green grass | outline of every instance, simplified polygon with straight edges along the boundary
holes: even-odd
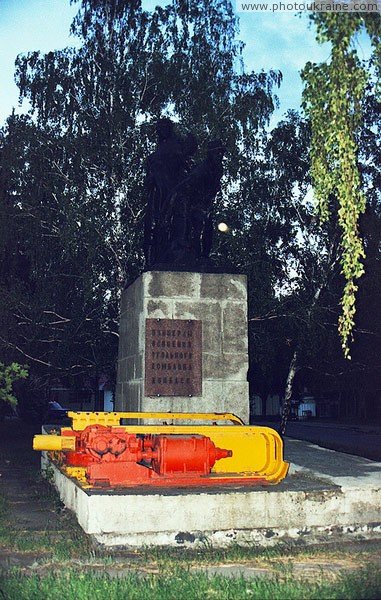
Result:
[[[86,560],[91,558],[93,554],[90,543],[86,540],[81,539],[71,532],[63,534],[61,538],[48,531],[43,532],[37,535],[33,532],[29,533],[21,532],[4,531],[0,529],[0,547],[6,548],[10,551],[23,552],[33,552],[40,553],[43,557],[46,553],[52,560],[61,561],[65,561],[77,558]]]
[[[62,520],[63,531],[46,530],[42,531],[27,531],[16,529],[10,508],[6,499],[0,495],[0,549],[5,548],[10,551],[48,553],[52,559],[64,561],[76,558],[86,559],[93,557],[93,550],[90,539],[84,533],[71,513],[66,513]],[[63,506],[55,490],[45,482],[41,482],[41,496],[40,501],[46,506],[46,510],[61,511]]]
[[[164,600],[195,599],[238,600],[242,598],[257,598],[262,600],[291,599],[364,599],[379,598],[381,589],[381,574],[370,570],[339,577],[334,583],[325,581],[295,581],[292,577],[265,579],[261,578],[245,579],[241,577],[235,579],[225,578],[221,576],[209,576],[204,573],[192,573],[185,569],[177,568],[173,572],[147,576],[131,575],[120,578],[88,572],[78,572],[68,569],[42,577],[35,575],[26,577],[19,573],[8,574],[6,579],[0,580],[0,588],[3,596],[8,600],[74,600],[103,600],[107,598],[114,600],[141,600],[142,598]]]
[[[249,562],[258,566],[271,566],[290,563],[295,559],[301,561],[315,559],[325,562],[339,560],[355,560],[358,565],[366,566],[370,557],[375,553],[380,554],[381,540],[376,542],[358,546],[354,543],[311,545],[303,546],[280,544],[276,546],[264,548],[256,545],[241,546],[237,544],[232,544],[224,548],[217,548],[207,545],[196,549],[190,548],[176,548],[148,547],[141,550],[139,554],[143,556],[145,561],[154,562],[161,564],[181,563],[185,567],[191,565],[202,564],[207,565],[239,562],[243,564]]]

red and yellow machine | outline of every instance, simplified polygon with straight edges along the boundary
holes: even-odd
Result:
[[[69,412],[73,428],[62,428],[59,433],[35,435],[33,445],[34,450],[49,451],[52,459],[67,475],[77,479],[83,487],[132,487],[148,485],[154,487],[174,487],[232,485],[276,484],[286,476],[289,464],[283,461],[283,443],[277,432],[265,427],[245,426],[241,420],[233,414],[165,413],[106,413]],[[120,425],[122,420],[164,420],[161,425]],[[191,425],[168,424],[168,420],[173,421],[184,420],[195,423]]]

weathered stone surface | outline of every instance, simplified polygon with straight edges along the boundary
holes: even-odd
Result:
[[[126,394],[124,393],[123,386],[123,382],[119,379],[119,375],[120,369],[118,363],[117,376],[117,383],[115,391],[115,410],[120,411],[125,411],[126,409]]]
[[[200,401],[204,402],[204,399],[208,399],[207,402],[207,408],[204,412],[225,412],[225,409],[222,405],[221,398],[222,400],[223,395],[222,391],[225,383],[222,379],[207,379],[205,378],[203,382],[203,397]]]
[[[203,351],[220,353],[222,350],[222,314],[220,305],[216,302],[212,302],[190,301],[192,302],[174,300],[174,314],[173,318],[177,318],[201,320],[203,324]]]
[[[121,310],[120,312],[122,317],[127,311],[130,313],[132,312],[137,313],[141,312],[143,305],[143,295],[142,290],[143,286],[143,282],[140,277],[129,286],[128,290],[128,294],[125,293],[126,290],[124,290],[121,300]]]
[[[139,380],[142,376],[143,370],[143,357],[140,353],[135,355],[130,355],[120,361],[120,375],[122,382],[127,383],[131,381]]]
[[[119,353],[118,382],[124,385],[117,387],[116,410],[168,411],[183,412],[235,412],[247,423],[249,416],[249,404],[247,378],[248,363],[246,285],[246,279],[243,275],[186,273],[182,272],[152,272],[144,274],[129,288],[124,291],[122,296]],[[194,397],[179,396],[155,397],[146,396],[144,388],[145,368],[144,364],[146,319],[202,320],[202,395]]]
[[[148,283],[147,288],[147,295],[151,298],[155,298],[164,297],[168,298],[185,297],[199,297],[200,279],[200,273],[182,272],[153,271],[146,274]]]
[[[248,425],[250,416],[249,411],[249,407],[247,401],[249,390],[248,381],[228,381],[224,383],[221,399],[225,407],[230,407],[228,411],[240,417]]]
[[[139,342],[139,330],[137,320],[134,316],[134,314],[128,314],[126,312],[124,316],[121,320],[119,335],[119,353],[121,357],[125,357],[132,354],[138,346]]]
[[[248,332],[247,311],[247,307],[237,303],[228,303],[223,307],[222,326],[223,332],[222,336],[223,344],[223,352],[228,353],[239,352],[243,353],[248,352]]]
[[[150,299],[146,301],[146,308],[147,318],[155,318],[162,319],[173,318],[173,314],[174,310],[173,307],[174,301],[171,299]]]
[[[223,383],[219,381],[213,380],[209,380],[204,382],[204,391],[205,395],[208,399],[206,403],[203,399],[203,402],[199,405],[203,408],[200,408],[200,412],[214,412],[218,413],[231,412],[229,408],[226,407],[224,402],[222,390],[223,390]]]
[[[138,411],[142,410],[142,389],[140,381],[130,381],[123,384],[123,391],[124,397],[123,399],[124,411]]]
[[[205,379],[213,379],[216,373],[220,373],[220,377],[223,381],[236,380],[245,380],[247,376],[246,356],[238,353],[232,354],[217,354],[205,353],[203,363],[203,371]]]
[[[120,359],[119,363],[118,364],[118,383],[123,383],[127,382],[129,373],[128,372],[128,358],[127,356],[124,358]]]
[[[214,299],[220,301],[223,299],[240,300],[246,303],[247,301],[247,279],[245,275],[231,275],[225,274],[223,280],[214,274],[203,274],[201,279],[200,294],[200,298],[205,298]]]

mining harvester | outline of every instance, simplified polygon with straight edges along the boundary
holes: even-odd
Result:
[[[51,460],[68,476],[75,479],[82,488],[182,487],[243,486],[277,484],[286,476],[289,465],[283,459],[283,445],[281,437],[275,430],[265,427],[244,425],[240,418],[232,414],[206,413],[69,412],[68,416],[72,419],[72,427],[62,427],[34,437],[33,446],[35,450],[46,451]],[[145,424],[150,420],[154,420],[156,424]],[[131,421],[139,424],[127,424]]]

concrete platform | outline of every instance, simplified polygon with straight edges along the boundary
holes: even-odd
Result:
[[[345,537],[356,539],[381,538],[381,463],[359,457],[328,450],[307,442],[288,439],[285,446],[285,459],[291,463],[290,472],[287,478],[277,486],[182,490],[147,490],[142,488],[133,490],[84,490],[53,466],[54,481],[64,504],[76,514],[81,527],[99,543],[109,546],[140,547],[146,545],[193,546],[209,544],[219,548],[234,543],[268,546],[283,543],[305,544]]]

